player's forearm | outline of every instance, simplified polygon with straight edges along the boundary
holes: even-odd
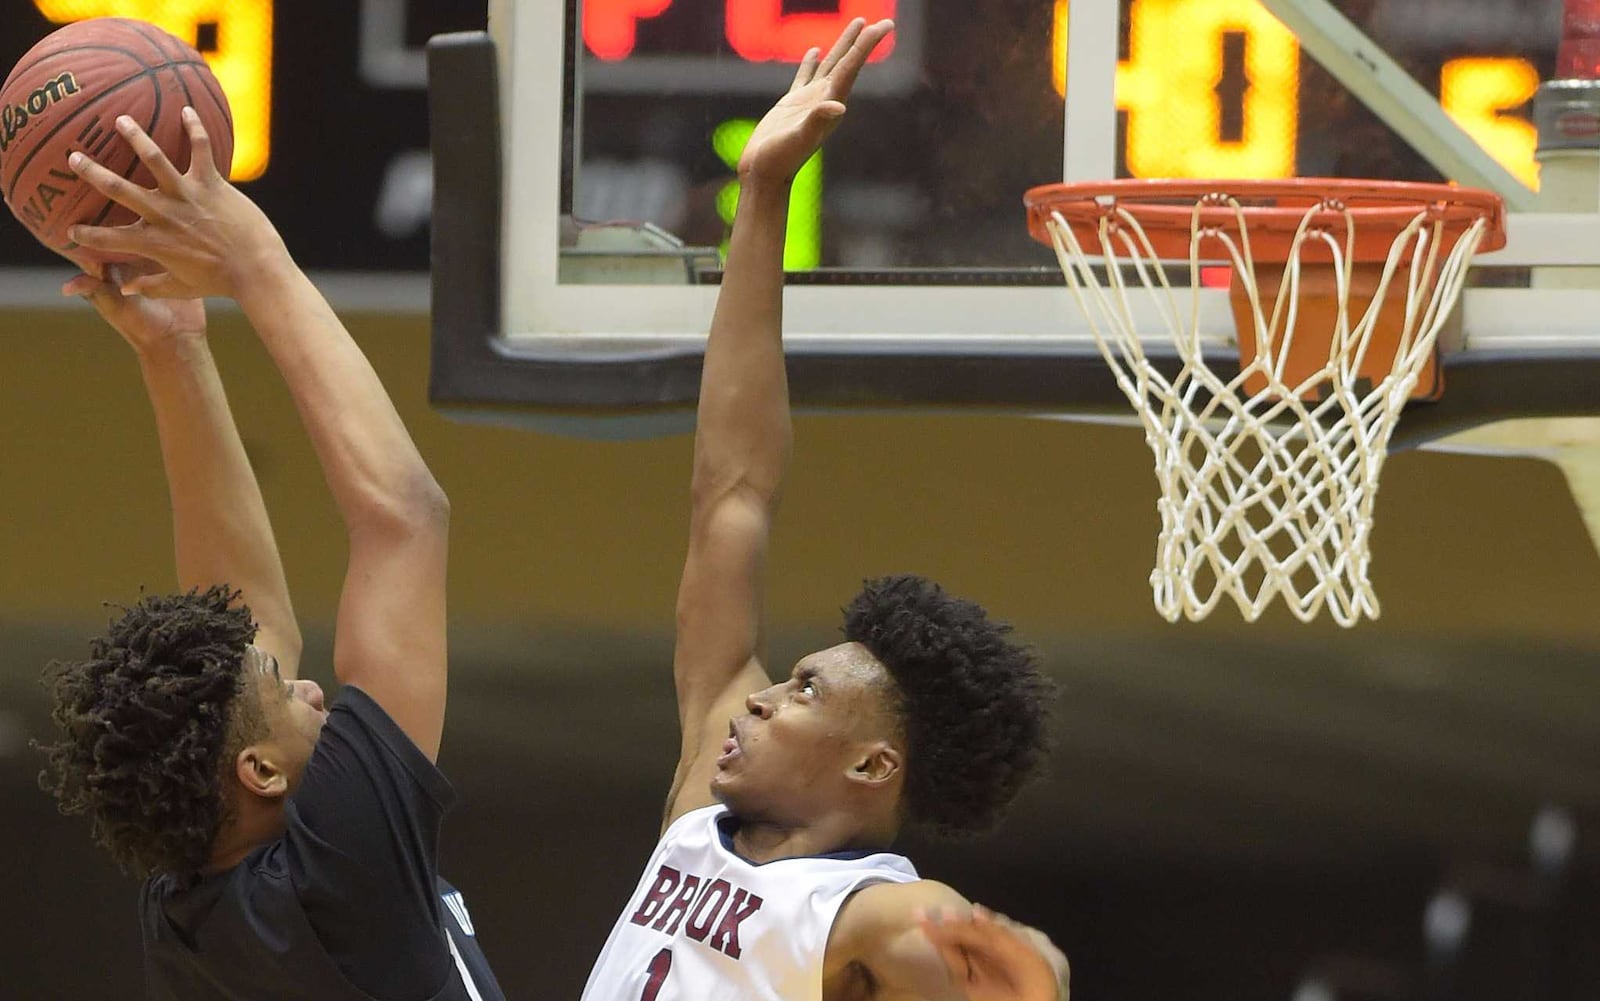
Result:
[[[696,497],[714,497],[734,488],[746,487],[771,502],[779,493],[793,441],[782,339],[783,251],[790,185],[746,178],[743,188],[721,289],[708,340],[698,409],[694,477]]]
[[[278,367],[294,399],[348,530],[353,534],[371,529],[410,531],[443,521],[444,498],[372,367],[323,296],[286,255],[273,261],[238,287],[239,302]]]
[[[203,588],[223,582],[241,591],[256,620],[272,638],[281,670],[292,677],[298,664],[301,640],[267,510],[232,416],[223,386],[205,336],[199,334],[169,338],[139,352],[141,371],[154,412],[172,506],[177,574],[182,589]]]

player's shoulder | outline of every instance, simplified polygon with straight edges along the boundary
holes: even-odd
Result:
[[[967,905],[966,899],[949,885],[930,879],[917,879],[912,881],[876,882],[856,890],[842,905],[835,921],[832,938],[843,943],[872,940],[904,930],[916,924],[922,912]]]
[[[864,886],[852,894],[839,909],[829,933],[826,950],[825,977],[840,985],[874,981],[875,974],[864,972],[880,970],[886,956],[893,957],[903,952],[923,913],[965,904],[964,898],[951,887],[935,880],[919,879],[907,882],[879,882]],[[872,992],[858,991],[863,998]]]
[[[442,810],[452,805],[455,793],[438,767],[412,740],[378,700],[358,686],[351,684],[343,687],[331,708],[307,769],[307,779],[316,778],[348,785],[355,780],[371,786],[374,771],[407,777],[405,785],[417,787]]]

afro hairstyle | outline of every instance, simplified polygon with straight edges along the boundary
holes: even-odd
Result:
[[[52,718],[62,739],[41,747],[48,760],[40,784],[55,796],[63,813],[89,815],[94,839],[127,871],[142,876],[163,872],[192,873],[203,867],[226,814],[222,766],[266,727],[257,699],[240,697],[246,688],[240,665],[257,628],[247,607],[234,604],[240,593],[219,586],[172,596],[145,596],[111,623],[105,635],[92,640],[89,660],[52,662],[42,679],[53,700]]]
[[[939,585],[923,577],[906,574],[871,579],[844,610],[844,636],[866,647],[886,668],[895,683],[897,708],[907,746],[905,795],[908,819],[913,826],[939,836],[956,837],[980,833],[995,826],[1024,784],[1040,772],[1049,750],[1048,719],[1056,689],[1028,648],[1010,641],[1011,626],[991,619],[980,605],[947,594]]]

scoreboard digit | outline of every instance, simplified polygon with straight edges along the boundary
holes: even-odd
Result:
[[[274,8],[272,0],[33,0],[41,15],[60,24],[96,17],[113,16],[140,19],[156,25],[200,49],[227,96],[234,117],[235,142],[231,176],[236,181],[252,181],[265,173],[270,159]]]
[[[1116,69],[1117,108],[1127,114],[1126,164],[1134,177],[1230,177],[1267,179],[1295,177],[1301,118],[1299,99],[1299,46],[1295,37],[1256,0],[1131,0],[1128,6],[1129,56]],[[1442,107],[1493,157],[1527,184],[1537,187],[1534,127],[1517,114],[1532,98],[1540,82],[1538,69],[1526,58],[1485,55],[1465,56],[1444,60],[1437,83]],[[1058,95],[1065,97],[1069,0],[1056,0],[1053,19],[1052,82]],[[1235,128],[1223,124],[1235,112]]]
[[[637,22],[641,19],[656,17],[668,9],[674,0],[587,0],[583,5],[583,35],[587,48],[601,59],[614,61],[627,58],[634,50],[637,37]]]
[[[816,47],[826,53],[852,19],[860,17],[871,23],[895,16],[896,0],[839,0],[837,12],[784,13],[781,0],[727,0],[725,24],[728,41],[739,55],[752,62],[770,61],[799,63],[809,49]],[[881,62],[892,54],[895,39],[891,34],[869,58],[869,62]]]
[[[747,61],[800,63],[808,49],[816,46],[826,51],[850,21],[859,16],[870,22],[896,16],[897,0],[838,0],[836,12],[785,12],[782,0],[724,0],[724,31],[726,41],[737,54]],[[658,17],[668,11],[676,0],[583,0],[583,35],[587,49],[601,60],[620,61],[634,54],[639,20]],[[895,40],[891,37],[873,53],[870,62],[880,62],[891,55]]]

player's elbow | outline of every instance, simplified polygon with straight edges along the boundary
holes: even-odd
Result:
[[[411,537],[422,535],[447,535],[450,521],[450,503],[443,489],[431,475],[424,471],[391,488],[372,492],[347,517],[351,535],[400,535]]]
[[[792,434],[786,425],[749,436],[742,447],[730,443],[714,446],[703,441],[697,442],[691,479],[691,502],[697,510],[709,509],[731,493],[760,498],[768,508],[776,506],[792,452]]]
[[[691,481],[690,497],[692,517],[696,522],[725,521],[730,511],[746,517],[758,514],[763,520],[769,519],[778,506],[781,490],[781,469],[769,472],[758,469],[718,470],[697,470]]]

